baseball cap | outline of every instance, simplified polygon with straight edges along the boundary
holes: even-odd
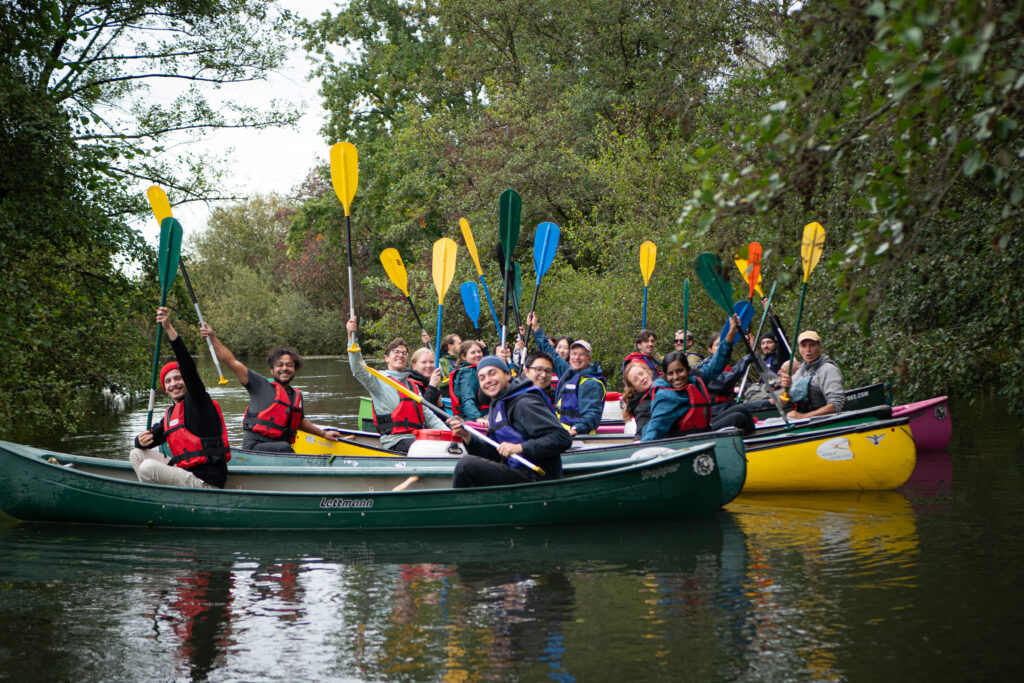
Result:
[[[812,340],[820,343],[820,338],[817,332],[810,330],[806,330],[798,335],[798,344],[805,340]]]

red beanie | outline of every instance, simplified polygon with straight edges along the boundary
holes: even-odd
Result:
[[[166,389],[164,387],[164,380],[166,375],[172,370],[179,369],[179,365],[175,360],[166,364],[161,368],[159,376],[160,378],[160,386],[166,393]]]

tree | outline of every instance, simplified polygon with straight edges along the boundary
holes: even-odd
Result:
[[[274,107],[263,113],[203,94],[219,86],[261,78],[281,60],[283,20],[269,14],[270,2],[257,0],[176,0],[172,2],[45,0],[14,0],[0,4],[0,156],[0,330],[1,392],[20,399],[0,410],[0,434],[35,421],[59,430],[72,428],[82,414],[77,400],[80,389],[124,391],[140,385],[148,365],[144,358],[152,342],[152,308],[156,298],[155,258],[126,220],[147,212],[140,186],[154,181],[167,188],[178,201],[218,195],[216,170],[195,156],[163,157],[167,141],[215,127],[275,125],[292,120],[292,113]],[[169,104],[146,99],[153,89],[164,95],[170,82],[183,84]],[[140,275],[129,275],[140,264]]]

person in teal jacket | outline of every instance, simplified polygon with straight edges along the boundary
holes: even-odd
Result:
[[[465,340],[461,345],[458,357],[458,363],[450,376],[450,397],[452,401],[452,413],[467,420],[479,420],[485,417],[487,413],[487,406],[478,395],[479,387],[476,368],[477,362],[486,355],[486,348],[477,340]]]
[[[591,362],[591,348],[589,343],[583,340],[577,340],[571,345],[568,363],[560,357],[542,330],[535,312],[531,312],[526,318],[539,350],[552,356],[559,380],[556,391],[555,406],[561,422],[569,429],[570,435],[593,433],[601,423],[606,391],[606,385],[600,364]]]
[[[651,417],[642,432],[642,441],[649,441],[690,432],[734,426],[747,431],[753,427],[749,414],[726,411],[712,423],[710,413],[712,400],[705,385],[719,375],[728,363],[736,335],[741,326],[738,316],[734,315],[729,318],[729,330],[710,361],[691,371],[683,353],[679,351],[668,354],[663,361],[665,376],[655,381],[650,390],[652,394]]]

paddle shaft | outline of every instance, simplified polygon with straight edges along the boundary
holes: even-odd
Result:
[[[641,329],[646,329],[646,315],[648,292],[648,288],[645,284],[643,296],[642,317],[642,322]]]
[[[764,378],[767,374],[767,369],[763,361],[754,351],[751,347],[749,342],[742,329],[737,332],[741,336],[749,354],[753,356],[755,362],[760,376]],[[784,422],[787,428],[791,427],[779,399],[769,387],[769,394],[772,402],[778,411]]]
[[[440,341],[442,330],[443,305],[439,303],[438,308],[436,331],[436,339]],[[439,341],[435,350],[435,368],[439,365],[441,347]]]
[[[755,343],[759,340],[767,318],[769,309],[778,282],[772,284],[773,285],[764,307],[761,320],[755,336]],[[741,401],[744,390],[749,374],[750,368],[749,364],[743,376],[738,394]],[[767,378],[762,378],[762,382],[766,379]],[[768,391],[771,390],[769,385]]]
[[[410,294],[405,297],[409,304],[417,323],[422,331],[424,332],[426,331],[415,307],[412,300]],[[428,349],[431,345],[428,341]],[[437,333],[440,334],[440,332]]]
[[[495,308],[484,276],[481,270],[478,275],[484,291],[490,312],[497,331],[501,330]]]
[[[801,296],[799,303],[794,332],[794,340],[791,349],[797,347],[797,341],[799,334],[800,325],[807,287],[807,280],[805,279],[802,287]],[[792,351],[790,351],[789,369],[788,374],[792,377],[794,363]],[[789,400],[788,391],[784,391],[782,398],[787,401]]]
[[[345,218],[346,239],[347,247],[347,260],[348,290],[350,305],[350,318],[355,318],[354,301],[353,276],[352,255],[351,223],[350,216],[346,211]],[[350,349],[357,348],[356,337],[354,333],[350,336]]]
[[[188,293],[196,311],[199,322],[201,326],[205,323],[185,265],[183,259],[179,258],[179,265]],[[213,346],[212,340],[208,337],[206,340],[213,362],[218,372],[220,383],[228,383],[224,376]]]

